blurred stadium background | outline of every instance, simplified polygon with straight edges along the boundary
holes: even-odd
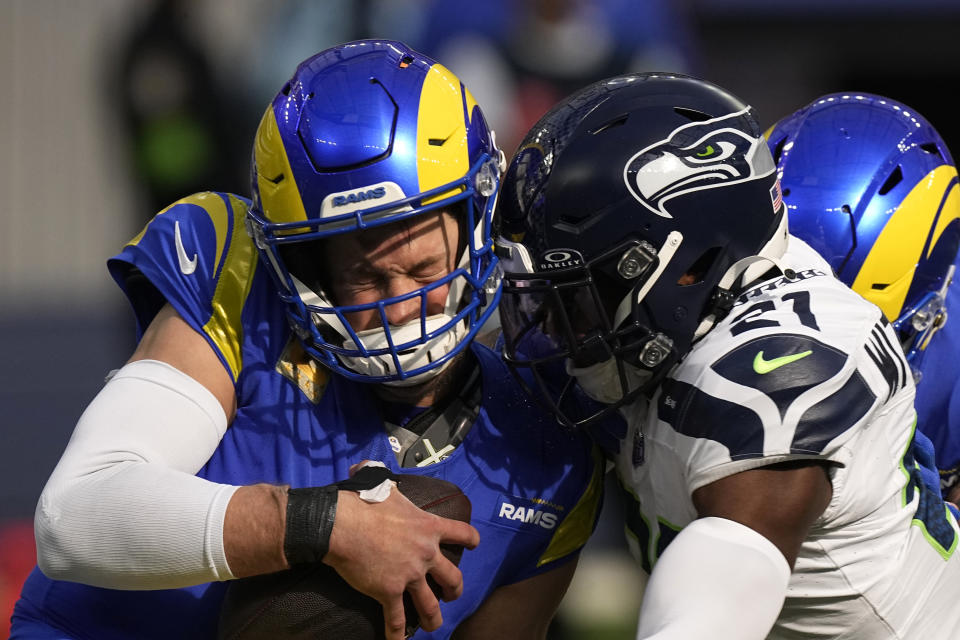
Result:
[[[847,90],[886,94],[914,107],[929,118],[958,154],[960,137],[953,94],[960,79],[956,39],[960,31],[960,0],[450,0],[85,0],[3,0],[0,9],[0,141],[0,619],[0,635],[6,636],[9,613],[23,579],[35,562],[31,523],[35,502],[82,409],[101,386],[104,374],[122,363],[133,347],[133,324],[119,290],[110,282],[104,264],[160,207],[201,188],[245,193],[250,141],[263,108],[300,60],[330,45],[360,37],[398,38],[445,63],[466,82],[482,106],[508,156],[529,126],[559,98],[590,81],[630,70],[680,70],[720,83],[756,107],[765,127],[824,92]],[[608,640],[631,638],[642,583],[625,555],[616,500],[608,500],[598,532],[588,547],[551,637]]]

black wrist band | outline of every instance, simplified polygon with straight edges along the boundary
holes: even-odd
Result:
[[[288,489],[288,502],[286,512],[286,526],[284,538],[284,553],[289,565],[294,565],[320,562],[327,553],[336,514],[338,488],[335,484],[322,487],[315,487],[296,489]]]

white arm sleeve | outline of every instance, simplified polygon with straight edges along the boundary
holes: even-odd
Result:
[[[722,638],[726,640],[764,640],[782,609],[791,570],[782,553],[766,538],[748,527],[727,519],[709,517],[696,520],[681,531],[658,561],[647,585],[641,607],[637,640],[689,640],[693,638]]]
[[[49,577],[116,589],[150,589],[173,588],[232,578],[223,547],[223,523],[227,505],[237,487],[214,483],[194,476],[214,453],[227,428],[225,412],[212,393],[192,378],[163,362],[146,360],[129,363],[113,376],[82,414],[63,455],[42,492],[35,515],[38,566]]]

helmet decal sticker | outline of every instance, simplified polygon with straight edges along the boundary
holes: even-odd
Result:
[[[558,248],[548,250],[541,254],[538,264],[538,270],[549,270],[580,265],[585,264],[582,255],[579,251],[571,249],[562,249]]]
[[[668,209],[668,202],[678,196],[705,189],[718,188],[768,176],[775,170],[769,153],[756,153],[766,145],[764,138],[753,133],[748,107],[738,112],[701,122],[694,122],[675,129],[667,138],[645,148],[633,155],[625,165],[623,175],[627,187],[632,196],[652,212],[662,217],[673,218]]]

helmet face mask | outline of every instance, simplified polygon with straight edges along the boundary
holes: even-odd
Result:
[[[255,141],[252,171],[253,203],[248,214],[248,229],[275,280],[289,320],[308,353],[330,369],[357,381],[403,385],[418,384],[438,374],[470,341],[493,312],[499,299],[499,269],[490,234],[503,159],[480,111],[467,90],[446,68],[397,42],[361,41],[329,49],[304,62],[266,111]],[[456,218],[460,234],[454,269],[408,292],[360,304],[334,299],[330,286],[347,265],[331,264],[328,248],[356,233],[388,233],[404,222],[414,225],[440,212]],[[419,317],[398,327],[387,322],[392,307],[413,304],[420,306]],[[380,322],[378,327],[354,327],[350,320],[371,315]],[[440,314],[429,304],[444,288],[448,292]]]
[[[842,281],[882,309],[886,318],[894,325],[916,378],[927,344],[946,319],[943,305],[960,241],[960,193],[955,165],[945,143],[930,123],[910,107],[889,98],[865,93],[826,94],[776,123],[767,134],[781,180],[792,229],[826,259]]]
[[[655,334],[635,319],[636,306],[629,303],[656,266],[656,257],[645,252],[640,242],[628,241],[585,263],[575,250],[553,250],[540,257],[540,264],[558,263],[571,265],[544,272],[527,273],[515,271],[505,274],[500,312],[506,360],[513,370],[522,368],[532,370],[536,389],[521,380],[528,392],[556,414],[565,426],[574,428],[613,412],[607,404],[627,402],[643,391],[637,377],[652,378],[652,370],[669,358],[675,361],[677,357],[669,340],[661,334]],[[548,381],[561,372],[600,371],[606,376],[604,402],[595,394],[569,384],[553,387]],[[647,353],[651,371],[640,375],[629,367],[646,369],[642,353]],[[651,258],[644,266],[635,267],[638,253]],[[663,346],[660,356],[651,360],[650,353],[653,346]],[[611,270],[626,273],[627,277],[610,276]],[[525,250],[521,244],[512,248],[519,253]]]
[[[612,406],[625,404],[652,387],[729,308],[733,290],[771,269],[786,247],[786,227],[773,162],[750,108],[717,86],[678,74],[632,74],[599,82],[574,94],[548,113],[528,134],[509,167],[500,204],[499,244],[506,274],[501,312],[507,362],[516,370],[531,369],[538,386],[547,378],[534,370],[561,362],[567,374],[576,374],[582,391],[609,406],[590,415],[564,413],[555,390],[542,389],[541,396],[553,395],[552,408],[567,425],[585,425]],[[594,378],[604,379],[607,388],[587,389]],[[563,291],[574,284],[581,289],[575,295]]]

